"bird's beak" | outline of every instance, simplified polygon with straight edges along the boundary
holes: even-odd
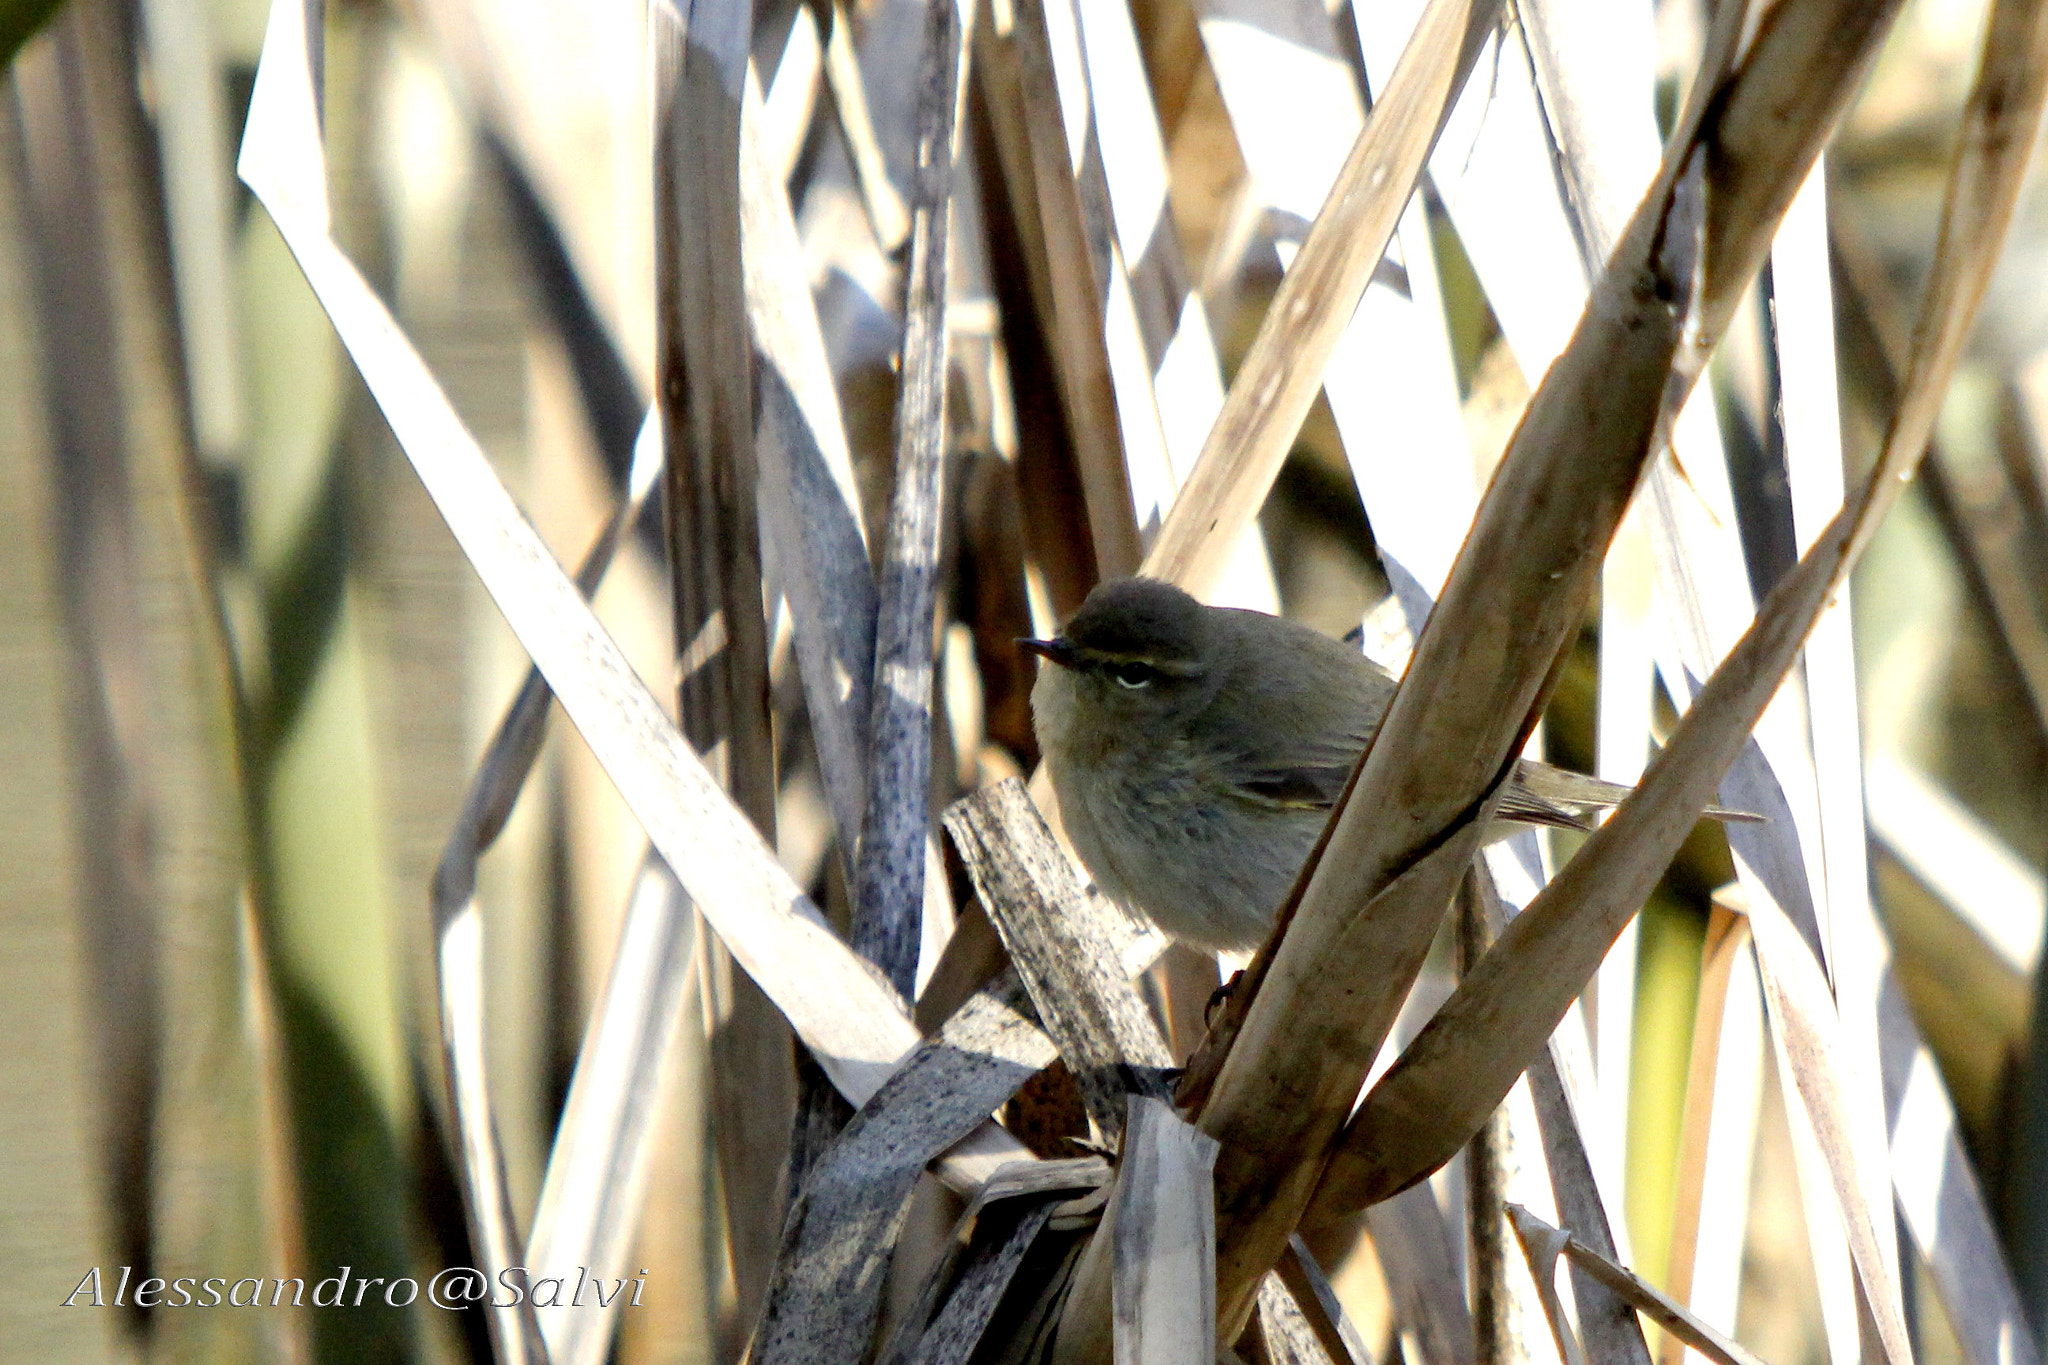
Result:
[[[1038,639],[1024,638],[1014,641],[1020,648],[1062,667],[1071,668],[1076,666],[1078,655],[1074,647],[1063,638],[1056,637],[1051,639]]]

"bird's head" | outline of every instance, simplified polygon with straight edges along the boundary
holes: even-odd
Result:
[[[1144,578],[1124,578],[1099,584],[1059,635],[1047,640],[1019,640],[1019,645],[1054,666],[1042,670],[1032,698],[1041,741],[1056,750],[1093,749],[1168,740],[1173,736],[1158,727],[1201,705],[1211,673],[1212,611],[1170,583]]]

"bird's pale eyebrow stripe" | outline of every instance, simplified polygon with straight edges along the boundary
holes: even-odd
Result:
[[[1171,677],[1190,678],[1197,676],[1202,672],[1201,666],[1191,661],[1163,659],[1141,653],[1110,651],[1083,647],[1078,651],[1084,667],[1103,668],[1129,664],[1139,664]]]

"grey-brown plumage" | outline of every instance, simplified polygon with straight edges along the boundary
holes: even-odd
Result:
[[[1068,834],[1102,891],[1145,912],[1167,933],[1200,948],[1242,950],[1260,942],[1395,692],[1395,680],[1356,650],[1296,623],[1252,611],[1207,607],[1165,582],[1131,577],[1098,585],[1058,639],[1023,643],[1055,666],[1042,668],[1032,695],[1034,719]],[[1580,809],[1614,804],[1627,789],[1526,762],[1499,809],[1504,818],[1551,824],[1581,825]]]

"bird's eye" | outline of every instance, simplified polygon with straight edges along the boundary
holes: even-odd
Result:
[[[1146,664],[1134,661],[1115,664],[1110,671],[1117,683],[1124,688],[1135,690],[1147,687],[1155,681],[1159,675],[1157,670]]]

